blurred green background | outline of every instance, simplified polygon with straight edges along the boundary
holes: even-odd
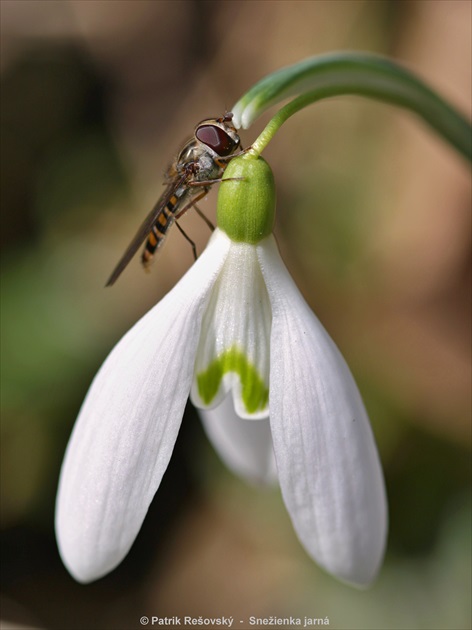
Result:
[[[238,619],[276,615],[330,619],[331,629],[466,629],[471,627],[470,468],[470,181],[468,165],[410,114],[352,96],[325,101],[299,114],[285,125],[265,154],[274,169],[278,190],[277,236],[284,259],[304,295],[348,359],[369,410],[385,471],[390,507],[390,532],[386,561],[377,583],[368,591],[350,589],[324,574],[304,553],[295,536],[278,492],[248,487],[225,470],[207,442],[194,411],[189,406],[169,469],[131,553],[116,571],[91,586],[76,585],[60,563],[53,535],[54,500],[60,464],[78,409],[95,372],[118,338],[181,277],[192,261],[191,249],[178,232],[172,232],[150,276],[143,273],[136,258],[111,290],[102,288],[123,250],[162,189],[162,174],[183,140],[200,119],[222,114],[255,82],[269,72],[314,54],[340,49],[365,50],[387,54],[409,66],[470,117],[471,4],[467,1],[261,1],[1,1],[2,413],[2,627],[94,630],[139,628],[140,615],[233,616]],[[209,234],[204,223],[190,212],[182,223],[202,251]],[[215,190],[201,205],[210,218],[215,218]],[[267,117],[241,136],[247,147]]]

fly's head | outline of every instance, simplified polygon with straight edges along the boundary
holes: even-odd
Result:
[[[226,158],[232,155],[240,146],[240,139],[236,129],[231,122],[233,117],[232,113],[226,113],[224,116],[216,119],[209,119],[201,121],[197,126],[195,130],[195,139],[209,151],[214,158]]]

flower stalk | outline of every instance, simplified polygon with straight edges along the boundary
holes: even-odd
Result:
[[[284,122],[294,114],[309,105],[323,99],[344,95],[358,95],[368,97],[405,108],[418,115],[446,141],[467,159],[472,161],[472,130],[469,121],[445,100],[411,72],[390,59],[366,53],[339,52],[313,57],[270,74],[254,85],[233,107],[235,127],[249,128],[254,121],[270,107],[292,96],[297,96],[277,112],[252,146],[254,153],[260,154]]]

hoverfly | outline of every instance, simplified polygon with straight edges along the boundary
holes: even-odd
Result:
[[[240,139],[235,128],[231,123],[233,117],[232,113],[226,113],[222,118],[202,120],[195,128],[194,136],[186,142],[177,157],[168,169],[165,177],[167,185],[166,189],[142,224],[138,231],[112,273],[106,286],[113,285],[146,238],[147,240],[141,257],[141,261],[145,269],[149,267],[156,251],[163,243],[168,230],[174,222],[192,246],[195,259],[196,255],[195,245],[176,222],[192,206],[213,230],[212,225],[196,206],[197,202],[207,194],[213,184],[220,181],[228,160],[234,157],[234,153],[240,146]]]

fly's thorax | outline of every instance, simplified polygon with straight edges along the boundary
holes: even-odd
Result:
[[[220,178],[223,172],[223,168],[216,162],[218,155],[209,147],[195,139],[191,139],[185,146],[179,155],[176,162],[176,168],[177,174],[181,174],[185,173],[190,164],[193,173],[192,178],[193,181],[209,181]]]
[[[201,153],[198,159],[197,163],[197,167],[195,177],[195,181],[209,181],[220,178],[223,172],[223,170],[215,161],[212,155],[207,151]]]
[[[217,215],[217,224],[233,241],[253,244],[257,243],[272,233],[275,216],[275,208],[276,198],[274,178],[271,168],[264,159],[248,153],[242,156],[234,158],[226,168],[219,191]]]
[[[197,154],[197,149],[199,144],[195,138],[191,138],[186,142],[178,155],[176,159],[176,169],[177,171],[181,170],[181,167],[187,164],[196,160]]]

